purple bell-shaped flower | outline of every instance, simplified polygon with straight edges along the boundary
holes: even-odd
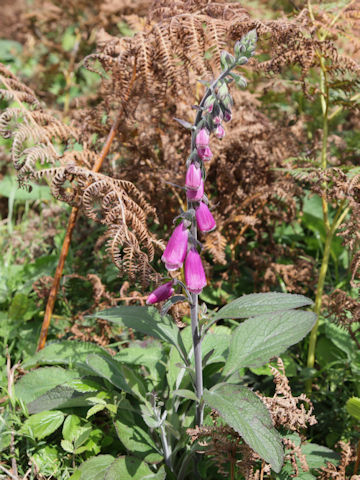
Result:
[[[165,265],[168,271],[172,271],[176,270],[181,267],[185,259],[187,250],[188,236],[188,230],[182,221],[174,230],[169,240],[165,250],[161,258]]]
[[[190,292],[197,294],[201,293],[202,289],[205,287],[207,282],[205,274],[200,255],[194,247],[192,247],[187,254],[185,262],[185,282],[187,287]]]
[[[196,210],[196,217],[197,225],[198,227],[201,232],[209,232],[215,229],[216,228],[216,224],[215,220],[208,207],[205,203],[201,202]]]
[[[147,306],[148,305],[152,305],[161,301],[166,300],[171,297],[174,293],[173,283],[174,282],[170,281],[156,288],[148,297],[146,301]]]
[[[201,177],[200,185],[198,189],[196,190],[188,189],[186,192],[188,200],[193,201],[198,201],[202,199],[204,194],[204,182],[202,178]]]
[[[188,169],[186,175],[185,185],[187,189],[194,190],[200,189],[199,188],[201,183],[202,177],[202,173],[200,168],[195,166],[194,164],[191,164]]]

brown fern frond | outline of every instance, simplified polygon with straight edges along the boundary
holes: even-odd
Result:
[[[16,87],[16,100],[20,102],[20,108],[8,108],[0,117],[0,131],[4,138],[12,137],[12,157],[20,183],[27,185],[29,180],[40,182],[45,178],[50,182],[51,191],[54,197],[73,206],[83,208],[85,213],[92,219],[100,222],[107,226],[111,254],[116,264],[123,272],[127,272],[132,279],[147,282],[156,276],[150,264],[154,257],[155,249],[162,246],[148,230],[147,224],[149,217],[156,221],[156,213],[146,200],[142,192],[127,180],[117,179],[90,170],[98,158],[98,154],[82,144],[82,150],[73,150],[72,145],[80,140],[78,130],[61,122],[49,113],[39,109],[36,101],[31,102],[33,110],[26,109],[21,102],[21,92],[29,93],[27,87],[0,65],[0,71],[7,74],[7,81],[2,80],[4,85],[11,89]],[[54,145],[59,145],[58,151]]]

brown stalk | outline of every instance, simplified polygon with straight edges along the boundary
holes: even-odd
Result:
[[[357,475],[358,470],[360,461],[360,441],[359,441],[357,446],[356,461],[354,466],[354,470],[353,475]]]
[[[66,233],[59,258],[52,285],[48,299],[37,348],[38,351],[44,348],[56,299],[64,266],[68,253],[74,228],[75,227],[79,209],[78,207],[73,207],[69,219]],[[98,172],[110,149],[120,123],[123,110],[123,105],[121,105],[101,152],[94,165],[91,171]],[[134,67],[132,77],[126,96],[128,98],[136,76],[136,68],[134,63]]]

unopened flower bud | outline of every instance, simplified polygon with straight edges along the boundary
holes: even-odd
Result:
[[[222,113],[221,113],[217,115],[213,118],[213,122],[215,125],[219,125],[221,122],[223,118],[223,117]]]
[[[188,230],[182,221],[174,230],[169,240],[165,250],[161,258],[165,265],[168,271],[176,270],[181,267],[185,259],[186,254],[187,250],[188,236]]]
[[[198,227],[201,232],[209,232],[215,229],[216,228],[216,224],[215,220],[208,207],[205,203],[201,202],[196,210],[196,217],[197,225]]]
[[[229,122],[232,118],[232,114],[230,110],[226,110],[224,114],[224,120],[225,122]]]
[[[208,147],[203,148],[203,147],[198,149],[198,154],[200,158],[204,161],[209,161],[212,157],[213,155],[210,148]]]
[[[174,294],[173,283],[171,280],[170,282],[169,282],[158,287],[149,295],[146,301],[147,306],[148,305],[152,305],[156,303],[160,302],[169,298]]]
[[[185,185],[187,189],[193,190],[197,190],[200,186],[202,178],[202,173],[200,168],[195,166],[194,164],[191,164],[188,169],[186,175]]]
[[[199,254],[195,248],[191,248],[187,254],[185,262],[185,282],[187,287],[190,292],[197,294],[201,293],[202,289],[206,286],[207,281],[206,280],[205,272],[202,263],[201,258]]]
[[[223,125],[218,125],[215,131],[215,135],[218,139],[222,139],[225,135],[225,131],[223,127],[221,126]]]
[[[196,190],[190,189],[186,191],[187,197],[190,201],[197,201],[201,200],[204,194],[204,182],[202,178],[201,179],[201,180],[199,188]]]
[[[209,133],[207,129],[203,128],[201,129],[200,129],[196,136],[196,147],[199,148],[208,146],[209,142]]]

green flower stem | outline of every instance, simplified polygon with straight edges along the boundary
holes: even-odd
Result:
[[[332,241],[334,233],[335,221],[330,226],[329,215],[329,208],[327,198],[327,181],[322,183],[322,196],[321,194],[322,204],[323,218],[326,234],[324,249],[316,292],[314,312],[317,316],[316,322],[311,332],[308,351],[307,364],[307,368],[313,368],[315,363],[315,356],[317,335],[319,324],[319,319],[322,303],[322,298],[326,276],[328,268]],[[329,99],[329,91],[325,61],[322,55],[318,53],[320,60],[320,68],[321,66],[320,79],[321,103],[323,118],[323,128],[321,158],[321,166],[322,170],[326,170],[327,166],[328,121]],[[312,393],[312,382],[311,378],[306,381],[306,392],[308,396]]]
[[[198,310],[199,302],[199,294],[191,294],[192,302],[190,307],[192,335],[195,367],[195,389],[198,402],[196,408],[196,425],[201,426],[203,422],[204,408],[204,404],[202,400],[203,390],[202,352],[201,345],[201,336],[199,326]],[[220,74],[218,78],[208,87],[199,105],[200,108],[204,106],[206,100],[212,93],[219,81],[224,79],[236,64],[235,64]],[[202,119],[202,110],[200,109],[197,113],[192,134],[191,145],[191,153],[195,148],[196,130]],[[195,240],[197,238],[197,225],[196,220],[194,217],[191,227],[191,233]],[[187,204],[187,208],[193,208],[192,202],[188,201]]]

